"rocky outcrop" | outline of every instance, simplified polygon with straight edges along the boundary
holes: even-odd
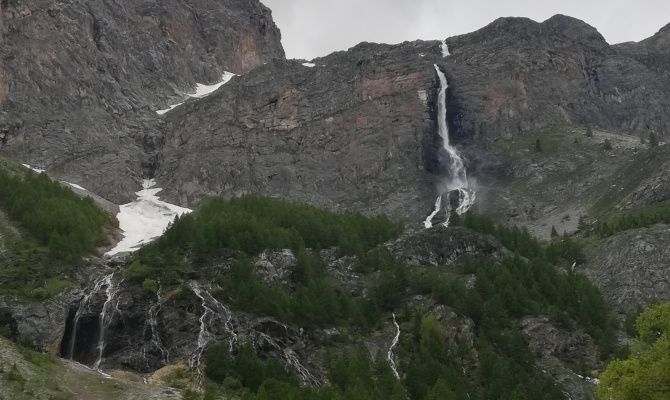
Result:
[[[169,0],[111,0],[77,1],[31,0],[27,1],[3,1],[0,10],[0,148],[14,158],[46,170],[51,174],[82,186],[116,203],[127,201],[137,189],[137,180],[153,173],[154,153],[161,141],[158,128],[160,121],[154,110],[162,108],[195,86],[195,82],[210,83],[218,81],[224,71],[243,73],[276,57],[284,58],[279,32],[272,20],[270,11],[257,1]]]
[[[67,292],[45,302],[23,302],[9,298],[0,297],[0,332],[12,339],[28,344],[41,351],[53,354],[58,354],[61,341],[63,337],[70,303],[74,301],[78,296],[74,293]]]
[[[492,237],[487,235],[483,235],[466,228],[458,227],[446,227],[440,225],[433,228],[416,232],[400,239],[391,245],[391,250],[398,261],[409,265],[442,267],[452,265],[456,263],[474,259],[483,259],[500,260],[512,254]]]
[[[635,314],[640,310],[657,303],[670,301],[670,251],[667,244],[670,239],[670,226],[661,224],[652,227],[622,232],[600,241],[594,246],[588,249],[588,254],[589,263],[584,271],[587,275],[602,292],[608,304],[621,314]]]
[[[592,338],[580,328],[575,326],[565,327],[556,327],[548,318],[536,317],[526,317],[521,322],[522,330],[528,341],[529,347],[536,357],[535,363],[546,374],[558,383],[569,394],[568,398],[576,400],[585,400],[593,398],[597,381],[591,377],[597,373],[596,369],[601,366],[599,360],[597,350]]]

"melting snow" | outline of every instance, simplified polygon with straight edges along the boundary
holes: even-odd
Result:
[[[39,174],[42,173],[46,172],[45,171],[44,169],[40,169],[34,168],[28,164],[21,164],[25,167]]]
[[[207,85],[198,83],[196,86],[196,89],[194,93],[187,93],[186,95],[192,98],[203,98],[209,95],[231,80],[236,74],[226,71],[223,75],[220,82],[211,85]],[[169,106],[169,108],[161,110],[157,110],[156,113],[162,115],[185,103],[182,102],[177,104]]]
[[[88,192],[88,190],[79,185],[72,183],[64,181],[59,181],[72,187],[83,191]],[[41,173],[45,173],[47,171],[43,169],[34,168],[28,164],[21,164],[25,167],[39,174]]]
[[[68,182],[63,181],[63,183],[64,183],[74,188],[84,191],[88,191],[88,190],[79,185]]]
[[[184,102],[169,106],[169,108],[161,110],[157,110],[156,113],[160,115],[163,115],[177,107],[183,104],[183,103]]]
[[[120,206],[120,210],[117,216],[120,228],[123,232],[124,238],[111,250],[106,255],[110,256],[124,252],[132,252],[137,250],[143,245],[162,235],[170,223],[178,216],[192,212],[192,210],[161,201],[157,195],[163,189],[155,187],[157,182],[152,179],[143,181],[143,189],[135,194],[139,197],[134,202]]]
[[[229,72],[224,72],[221,82],[211,85],[197,84],[196,88],[196,92],[192,94],[186,94],[190,97],[197,98],[202,98],[207,96],[215,91],[225,84],[229,82],[236,74]]]
[[[306,62],[301,64],[303,65],[303,66],[311,68],[315,67],[317,65],[314,63]]]

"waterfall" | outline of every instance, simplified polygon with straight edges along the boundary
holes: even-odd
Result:
[[[206,289],[202,288],[199,284],[192,282],[190,286],[194,294],[200,299],[203,312],[199,319],[200,325],[200,329],[197,340],[197,346],[195,350],[189,358],[189,367],[197,370],[200,382],[202,379],[202,368],[201,370],[202,357],[208,346],[212,341],[216,339],[216,335],[213,331],[213,325],[216,320],[223,322],[225,333],[229,335],[229,349],[232,352],[237,341],[237,336],[232,323],[232,312],[212,296]]]
[[[118,311],[118,301],[114,304],[114,300],[120,288],[120,282],[116,286],[113,280],[114,272],[106,277],[105,277],[103,286],[106,286],[106,300],[101,311],[98,343],[98,357],[93,367],[99,371],[106,345],[106,331],[112,321],[115,312]]]
[[[435,203],[435,210],[424,220],[424,226],[430,229],[433,225],[433,218],[438,214],[444,202],[446,218],[444,225],[448,227],[449,219],[452,210],[451,193],[456,191],[458,195],[458,204],[455,211],[459,215],[463,214],[469,210],[475,202],[476,194],[470,187],[464,162],[459,152],[450,143],[447,115],[446,96],[448,87],[448,83],[444,73],[437,65],[433,65],[440,80],[440,89],[438,93],[438,111],[437,115],[438,125],[438,131],[443,143],[443,149],[449,157],[448,164],[448,169],[449,175],[442,183],[441,191]]]
[[[400,379],[399,373],[398,373],[396,364],[394,360],[394,356],[393,352],[399,341],[400,335],[400,327],[396,320],[396,316],[393,312],[393,323],[396,329],[396,334],[388,350],[387,355],[387,360],[392,371],[397,379]]]
[[[157,301],[149,308],[144,330],[145,338],[148,329],[150,336],[150,345],[153,345],[161,354],[161,360],[165,366],[169,363],[169,352],[161,340],[159,329],[158,316],[163,303],[162,294],[162,288],[159,283],[159,287],[157,293]],[[144,359],[147,360],[146,353],[147,349],[145,344],[142,349]]]
[[[89,291],[85,293],[79,304],[73,320],[72,330],[67,353],[63,355],[70,359],[74,359],[74,353],[76,344],[77,334],[80,318],[84,312],[90,312],[90,301],[93,296],[99,292],[102,288],[111,278],[112,275],[102,277],[95,280],[93,286]]]
[[[307,367],[305,367],[297,356],[295,351],[288,346],[280,344],[275,339],[264,333],[260,333],[259,336],[264,342],[278,352],[282,357],[287,366],[294,370],[298,375],[302,383],[315,386],[319,386],[321,383],[319,379],[311,373]]]

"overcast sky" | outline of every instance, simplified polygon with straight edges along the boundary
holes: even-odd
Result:
[[[583,20],[596,27],[610,43],[641,40],[652,35],[670,22],[670,0],[260,0],[272,9],[274,18],[282,32],[282,41],[288,57],[309,59],[349,48],[362,41],[393,43],[417,39],[443,39],[447,37],[473,31],[482,27],[501,16],[523,16],[542,21],[557,13],[569,15]]]

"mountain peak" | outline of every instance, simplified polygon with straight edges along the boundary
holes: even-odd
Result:
[[[607,44],[606,41],[596,28],[581,20],[576,18],[560,14],[556,14],[542,23],[543,26],[547,27],[553,31],[578,42],[584,42],[602,44]]]

